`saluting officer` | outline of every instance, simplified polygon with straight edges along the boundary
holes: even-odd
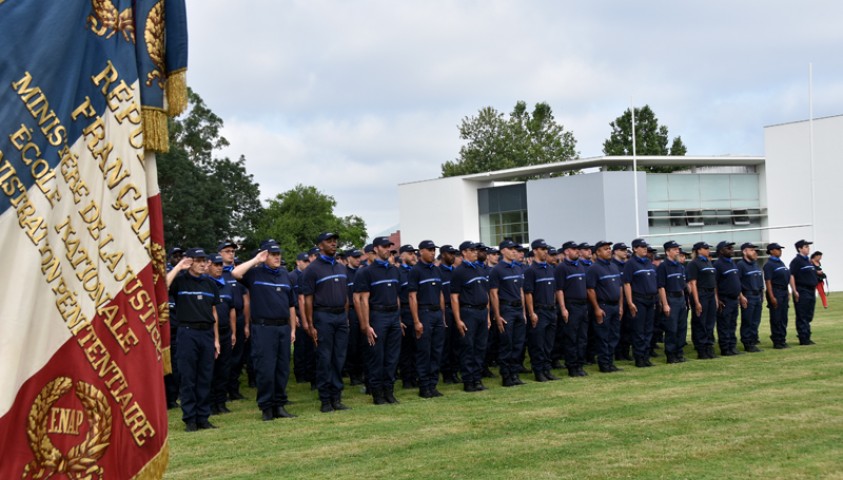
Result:
[[[635,366],[640,368],[653,366],[649,359],[651,347],[651,340],[654,326],[655,310],[657,306],[658,289],[655,269],[647,256],[649,245],[642,239],[636,239],[632,241],[633,256],[626,264],[623,271],[624,291],[624,296],[633,324],[633,355],[635,359]]]
[[[232,350],[236,342],[236,313],[234,307],[234,291],[223,276],[223,259],[220,254],[210,256],[208,269],[209,275],[218,285],[220,302],[215,306],[219,322],[217,327],[220,340],[220,352],[214,363],[211,397],[211,415],[231,412],[226,406],[227,390],[232,359]]]
[[[816,299],[815,294],[818,282],[816,267],[809,258],[810,246],[813,242],[802,239],[795,243],[797,254],[790,263],[791,283],[794,299],[796,329],[800,345],[812,345],[816,344],[811,339],[811,324],[814,315]]]
[[[594,312],[595,333],[598,339],[598,363],[600,372],[609,373],[622,370],[614,365],[614,352],[619,338],[620,324],[623,308],[623,288],[622,276],[616,265],[611,262],[612,251],[612,242],[599,241],[595,244],[597,259],[586,271],[586,284],[588,298]]]
[[[330,232],[322,232],[315,240],[320,253],[303,272],[301,283],[301,290],[305,300],[305,316],[308,331],[315,345],[316,351],[316,373],[315,378],[321,404],[320,411],[326,413],[336,410],[345,410],[350,409],[342,403],[341,398],[343,388],[342,371],[345,361],[349,331],[347,312],[348,308],[346,267],[335,260],[334,256],[337,250],[338,234]]]
[[[666,258],[657,268],[657,278],[663,314],[663,327],[665,334],[664,341],[667,364],[681,363],[686,361],[683,350],[686,343],[687,333],[687,305],[685,296],[686,286],[686,277],[684,265],[678,261],[681,246],[675,241],[671,240],[663,244]]]
[[[409,274],[409,296],[410,310],[413,321],[413,329],[404,334],[415,337],[415,362],[419,387],[419,396],[423,398],[432,398],[442,396],[437,387],[445,335],[444,302],[440,269],[434,264],[437,246],[430,240],[423,240],[418,246],[420,259],[413,267]]]
[[[791,276],[789,268],[781,261],[781,256],[783,247],[779,244],[774,242],[767,245],[766,251],[769,257],[763,268],[767,294],[771,335],[774,349],[785,349],[790,347],[786,342],[789,304],[788,288],[791,283]]]
[[[291,345],[295,339],[295,327],[297,322],[296,307],[297,300],[293,286],[286,269],[281,267],[281,247],[273,241],[266,241],[261,244],[259,252],[252,259],[239,265],[232,271],[232,275],[243,283],[250,292],[251,320],[250,324],[251,352],[256,372],[257,404],[262,413],[262,420],[269,421],[275,418],[291,418],[294,416],[285,410],[284,405],[288,403],[286,391],[289,375]]]
[[[717,296],[718,300],[717,329],[718,338],[721,354],[725,356],[733,356],[739,353],[736,348],[737,340],[736,334],[739,299],[741,292],[741,283],[739,270],[732,259],[734,242],[720,241],[717,246],[718,257],[714,265],[717,272]]]
[[[589,322],[588,311],[588,300],[586,284],[586,268],[579,260],[579,251],[577,243],[570,241],[563,243],[562,248],[565,258],[557,267],[555,271],[556,293],[558,305],[561,313],[565,361],[569,377],[587,376],[583,368],[585,360]]]
[[[499,248],[503,258],[492,269],[489,275],[490,300],[492,312],[499,337],[499,348],[498,361],[503,386],[508,387],[524,384],[519,377],[521,366],[520,355],[526,339],[526,325],[524,314],[523,292],[522,288],[524,277],[520,267],[516,262],[518,244],[511,240],[505,240],[500,243]]]
[[[486,389],[481,380],[488,333],[491,325],[489,313],[489,296],[487,288],[488,279],[484,268],[477,264],[478,244],[470,241],[464,241],[459,248],[464,260],[455,271],[451,281],[451,303],[457,329],[461,335],[460,344],[460,367],[465,392],[478,392]]]
[[[402,380],[403,388],[418,388],[415,359],[416,337],[413,333],[414,324],[412,315],[410,311],[409,290],[409,275],[413,267],[417,263],[416,250],[412,245],[406,244],[399,248],[400,263],[398,269],[400,282],[399,299],[401,308],[400,312],[402,327],[402,334],[399,367]]]
[[[757,246],[749,242],[741,244],[743,258],[736,263],[740,273],[741,283],[741,324],[740,329],[741,339],[745,352],[761,352],[757,345],[760,343],[758,332],[760,325],[763,300],[764,281],[763,274],[756,262],[757,258]]]
[[[207,255],[202,248],[192,248],[187,250],[184,257],[165,277],[170,294],[174,297],[179,316],[179,345],[180,397],[186,431],[191,432],[196,430],[218,428],[208,421],[211,412],[210,399],[214,360],[219,354],[220,346],[217,326],[218,320],[215,305],[220,302],[218,285],[206,275],[207,267]],[[180,275],[183,270],[187,272]]]
[[[168,300],[169,310],[170,349],[172,372],[164,377],[167,406],[168,410],[178,407],[179,383],[178,360],[178,323],[175,304],[175,298],[171,293]],[[168,254],[169,259],[165,269],[168,273],[180,262],[184,254],[184,248],[177,246],[171,248]]]
[[[556,283],[553,266],[549,261],[549,247],[544,239],[536,239],[531,244],[533,255],[533,261],[524,273],[524,283],[523,287],[525,303],[528,320],[527,327],[528,343],[532,369],[537,381],[544,381],[557,378],[551,373],[551,353],[555,336],[557,317],[556,296]]]
[[[450,287],[456,262],[458,258],[459,250],[450,245],[442,245],[440,249],[440,258],[439,273],[442,280],[442,291],[444,299],[445,317],[446,328],[441,369],[444,384],[462,383],[458,374],[460,365],[459,358],[459,345],[461,336],[456,327],[450,297]]]
[[[693,307],[691,323],[692,331],[692,341],[700,359],[711,359],[716,358],[714,351],[714,332],[718,302],[716,293],[717,281],[717,273],[709,258],[711,246],[705,242],[696,242],[693,247],[695,257],[687,266],[686,273]]]
[[[394,382],[399,359],[402,330],[399,314],[399,272],[389,261],[391,242],[387,236],[373,239],[372,247],[375,257],[372,263],[358,273],[355,278],[354,304],[359,321],[361,332],[367,343],[368,347],[365,357],[368,371],[368,387],[375,405],[399,402],[394,396]]]

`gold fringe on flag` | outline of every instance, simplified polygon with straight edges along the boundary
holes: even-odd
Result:
[[[172,117],[178,116],[187,108],[188,100],[186,78],[186,69],[181,69],[173,72],[169,72],[166,85],[167,111],[168,115]]]
[[[154,151],[160,153],[166,153],[169,149],[169,144],[167,120],[166,112],[162,109],[148,106],[144,106],[142,109],[144,144],[145,149]]]
[[[162,350],[162,358],[164,376],[173,373],[172,366],[171,351],[171,347],[167,347]]]
[[[131,480],[157,480],[163,478],[166,469],[168,464],[169,454],[169,444],[167,439],[158,454],[149,461]]]

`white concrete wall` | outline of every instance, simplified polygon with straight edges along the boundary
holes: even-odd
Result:
[[[815,199],[814,227],[772,230],[768,232],[767,241],[778,242],[787,248],[782,254],[788,262],[795,255],[794,242],[802,238],[815,241],[811,251],[820,250],[824,252],[823,265],[833,291],[843,291],[843,254],[835,252],[837,243],[843,236],[843,133],[843,115],[814,120],[814,172],[812,185],[811,174],[809,125],[808,121],[765,127],[765,149],[766,163],[764,175],[769,226],[773,227],[812,223],[811,202],[811,192],[813,188]]]

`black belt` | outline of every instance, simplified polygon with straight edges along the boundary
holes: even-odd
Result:
[[[721,298],[725,298],[731,300],[737,300],[739,295],[735,295],[733,296],[731,295],[721,294],[719,295]]]
[[[653,294],[641,294],[633,292],[632,296],[635,299],[645,300],[652,301],[657,299],[657,295]]]
[[[440,311],[440,306],[438,305],[418,305],[418,309],[421,310],[427,311],[436,312]]]
[[[705,293],[710,293],[714,292],[715,289],[713,288],[698,287],[698,290]]]
[[[336,314],[345,312],[345,307],[331,307],[315,306],[312,310],[319,312],[324,312]]]
[[[522,306],[522,302],[518,301],[517,302],[513,302],[505,300],[499,300],[500,305],[504,305],[517,308],[521,308]]]
[[[673,297],[684,297],[684,293],[682,292],[666,292],[668,296]]]
[[[579,305],[586,305],[587,301],[584,299],[573,299],[565,298],[565,302],[566,304]]]
[[[613,301],[603,300],[598,300],[598,303],[601,304],[615,306],[619,304],[619,301],[617,300]]]
[[[746,291],[745,290],[744,295],[760,295],[762,292],[759,290],[753,290],[751,291]]]
[[[268,319],[264,318],[252,319],[251,323],[256,325],[267,326],[284,326],[289,324],[289,317],[282,318]]]
[[[534,305],[534,310],[536,310],[555,311],[556,307],[555,305],[548,305],[536,304],[538,305]]]
[[[797,289],[803,289],[812,290],[816,288],[816,284],[805,286],[807,285],[803,285],[797,284]]]
[[[461,307],[478,310],[484,310],[488,307],[485,305],[479,305],[465,304],[461,304]]]
[[[181,328],[185,328],[197,330],[208,330],[212,329],[213,325],[212,323],[200,322],[180,322],[179,327]]]
[[[386,306],[378,305],[374,305],[370,304],[369,307],[371,311],[388,312],[394,312],[398,311],[398,306],[396,305]]]

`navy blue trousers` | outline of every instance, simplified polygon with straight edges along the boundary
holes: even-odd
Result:
[[[662,327],[664,331],[664,337],[665,353],[675,354],[680,353],[686,344],[688,321],[688,309],[684,295],[678,297],[668,296],[668,304],[670,308],[670,316],[663,316]]]
[[[714,342],[714,330],[716,322],[717,308],[715,297],[713,292],[704,292],[700,291],[698,294],[702,309],[701,315],[697,316],[695,306],[691,307],[693,313],[691,322],[692,332],[692,340],[695,349],[699,350],[703,347],[713,346]]]
[[[594,331],[597,338],[598,364],[602,366],[612,365],[614,358],[614,352],[620,337],[620,326],[619,305],[602,304],[598,304],[605,313],[602,324],[598,324],[595,316],[594,325]]]
[[[784,344],[786,341],[788,320],[789,300],[789,295],[787,289],[777,289],[773,291],[774,298],[777,300],[777,308],[773,308],[772,304],[768,303],[771,335],[770,337],[774,344]]]
[[[180,396],[184,423],[195,422],[200,423],[207,420],[210,415],[210,396],[215,354],[213,330],[198,330],[180,325],[178,340],[178,361],[180,376]]]
[[[273,407],[286,405],[287,401],[286,389],[290,371],[290,347],[291,326],[270,326],[251,324],[251,353],[256,373],[257,401],[258,407],[262,410]]]
[[[556,331],[557,313],[555,309],[536,309],[535,312],[538,317],[537,323],[535,327],[532,326],[532,322],[528,322],[527,329],[530,359],[532,368],[534,373],[545,372],[551,370],[551,355],[556,335]]]
[[[442,356],[446,331],[442,311],[431,311],[419,310],[419,319],[423,327],[422,336],[415,341],[415,361],[420,388],[431,389],[437,386]],[[415,329],[407,331],[407,335],[415,335]]]
[[[316,366],[315,348],[312,340],[306,331],[299,325],[296,330],[296,339],[294,343],[294,373],[297,382],[310,382],[314,381]]]
[[[361,331],[359,325],[359,321],[355,309],[350,309],[348,314],[349,324],[349,337],[347,351],[346,362],[344,370],[352,377],[362,377],[365,369],[364,353],[367,340]]]
[[[212,383],[211,404],[226,403],[228,391],[227,390],[232,358],[231,332],[231,328],[219,328],[220,352],[214,362]]]
[[[315,381],[319,393],[319,397],[322,402],[327,402],[339,400],[344,387],[342,379],[342,369],[345,363],[349,333],[349,326],[346,312],[336,313],[313,311],[314,325],[317,331],[316,364]]]
[[[240,378],[246,359],[245,354],[246,350],[245,328],[245,318],[241,312],[237,317],[236,326],[236,343],[232,349],[230,368],[226,391],[230,396],[239,393],[240,385]]]
[[[441,366],[441,371],[443,375],[451,375],[459,372],[459,353],[460,335],[456,326],[451,308],[446,308],[445,313],[445,319],[446,329],[444,339],[443,352]]]
[[[733,348],[737,345],[737,321],[739,306],[739,302],[738,298],[732,298],[721,296],[719,299],[725,306],[717,312],[717,328],[718,342],[721,350]]]
[[[498,361],[501,376],[519,374],[521,366],[521,354],[525,344],[526,338],[526,325],[521,308],[507,305],[500,305],[501,315],[506,322],[504,326],[504,332],[500,332],[495,321],[491,328],[499,332]]]
[[[415,357],[416,341],[414,331],[414,322],[408,305],[401,307],[400,319],[405,328],[405,333],[401,340],[399,367],[402,380],[406,382],[412,382],[416,377],[416,370]]]
[[[741,308],[741,322],[740,329],[741,343],[746,346],[760,344],[758,332],[760,326],[763,303],[762,294],[745,294],[747,301],[747,308]]]
[[[795,320],[797,335],[800,341],[809,341],[811,338],[811,324],[814,315],[816,300],[815,287],[807,288],[797,286],[797,291],[799,295],[799,299],[795,304]]]
[[[563,331],[563,339],[565,362],[567,368],[571,368],[582,367],[585,362],[589,323],[588,314],[588,308],[586,304],[577,304],[566,301],[566,308],[568,312],[568,322],[562,320],[561,327]]]
[[[395,380],[395,375],[399,360],[401,345],[401,331],[400,320],[398,312],[370,311],[370,326],[374,331],[377,337],[374,346],[368,345],[368,339],[365,334],[363,336],[366,342],[366,352],[365,357],[367,364],[369,388],[373,390],[388,389],[393,387]]]
[[[483,364],[485,357],[489,330],[488,325],[488,309],[474,309],[465,307],[460,309],[460,318],[467,328],[466,334],[460,338],[460,370],[463,382],[481,382]]]
[[[655,311],[657,307],[657,303],[638,299],[633,294],[633,302],[637,309],[637,314],[631,317],[633,334],[632,338],[633,352],[635,358],[649,358],[649,354],[651,349],[651,341],[654,327]]]
[[[164,376],[166,399],[168,404],[173,404],[178,400],[180,387],[179,382],[178,355],[178,323],[172,318],[169,323],[170,333],[170,352],[172,373]]]

